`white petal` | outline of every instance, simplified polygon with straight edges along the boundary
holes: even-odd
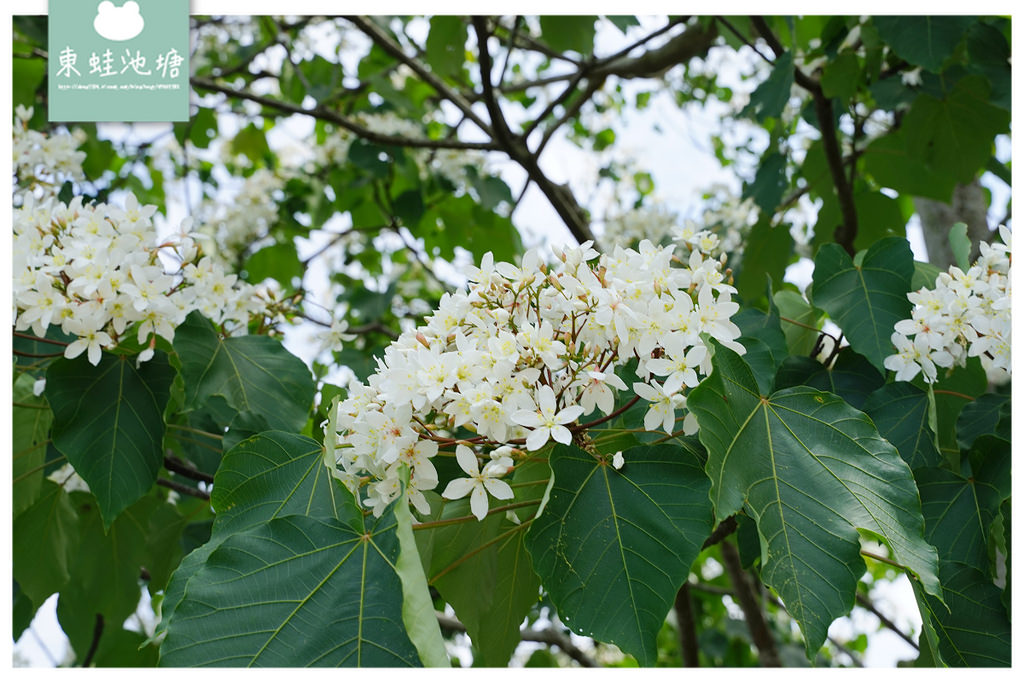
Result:
[[[497,499],[501,500],[505,500],[513,498],[513,492],[511,488],[506,482],[496,479],[484,479],[484,485],[488,491],[492,495]]]
[[[557,425],[551,428],[551,437],[556,441],[567,445],[571,443],[571,434],[568,429],[560,425]]]
[[[569,406],[560,411],[555,417],[555,422],[562,424],[566,424],[571,422],[583,414],[584,410],[581,406]]]
[[[549,436],[549,429],[541,427],[535,430],[528,436],[525,445],[529,451],[535,451],[540,449],[547,443]]]
[[[467,478],[461,478],[450,481],[443,492],[441,497],[451,500],[459,499],[464,497],[472,491],[474,487],[475,481]]]
[[[486,492],[483,487],[478,485],[473,490],[470,504],[472,513],[481,521],[486,517],[489,505]]]
[[[526,410],[518,410],[510,416],[511,420],[517,424],[528,427],[537,427],[541,425],[540,417],[536,411]]]
[[[542,413],[549,414],[553,414],[555,410],[556,404],[554,393],[550,386],[544,385],[540,387],[537,396],[538,404]]]
[[[474,452],[467,446],[460,444],[456,448],[456,458],[461,468],[472,477],[479,475],[479,467],[477,458]]]

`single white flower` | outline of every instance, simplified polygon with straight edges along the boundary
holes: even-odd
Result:
[[[511,499],[514,495],[510,486],[498,478],[507,473],[512,464],[511,458],[503,457],[488,462],[481,472],[476,454],[467,446],[460,444],[456,448],[456,459],[462,469],[470,477],[451,480],[442,494],[445,499],[454,500],[462,498],[469,494],[471,511],[481,521],[486,517],[489,508],[487,494],[488,492],[499,500]]]
[[[567,445],[571,442],[572,434],[564,425],[572,422],[583,413],[584,408],[580,406],[570,406],[556,412],[556,399],[550,386],[542,385],[537,393],[538,410],[534,411],[526,410],[519,410],[512,414],[511,418],[515,423],[533,430],[527,438],[526,445],[528,450],[535,451],[543,447],[550,438]]]

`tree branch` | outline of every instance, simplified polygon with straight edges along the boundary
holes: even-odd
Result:
[[[761,666],[768,667],[780,667],[781,663],[775,643],[767,624],[765,616],[743,569],[737,549],[727,541],[723,541],[720,546],[724,566],[734,586],[734,596],[742,609],[754,644],[758,650]]]
[[[702,550],[710,547],[721,542],[725,538],[737,530],[737,521],[735,516],[730,516],[721,522],[708,538],[702,545]]]
[[[210,500],[209,494],[199,489],[178,483],[161,477],[156,480],[157,485],[165,487],[175,491],[181,494],[197,498],[208,501]]]
[[[501,149],[492,142],[470,142],[454,139],[438,139],[414,138],[378,133],[346,117],[319,105],[310,109],[273,98],[235,89],[204,78],[194,77],[189,80],[193,87],[223,94],[228,96],[250,101],[287,113],[305,115],[334,124],[358,136],[375,144],[430,149],[452,149],[494,151]]]
[[[357,16],[346,16],[345,19],[352,23],[363,32],[384,51],[409,67],[416,74],[437,91],[439,95],[448,100],[462,111],[467,118],[472,121],[484,132],[493,138],[492,128],[474,112],[470,103],[459,93],[448,86],[437,76],[423,65],[420,61],[405,54],[400,45],[396,43],[380,28],[368,18]]]
[[[195,469],[189,466],[178,458],[172,455],[167,455],[164,459],[164,465],[167,470],[194,480],[203,482],[209,484],[213,484],[214,480],[213,476]]]
[[[104,627],[104,619],[102,614],[97,613],[95,620],[92,640],[88,651],[80,666],[85,669],[90,666],[95,655],[98,649],[99,643],[103,633]]]
[[[696,629],[689,583],[684,583],[676,594],[674,606],[677,618],[683,666],[688,667],[699,667],[699,649],[697,640]]]
[[[919,644],[904,632],[897,626],[875,606],[868,596],[858,592],[856,596],[857,603],[875,615],[883,625],[917,650],[919,650]]]
[[[522,641],[538,642],[556,646],[581,665],[585,667],[595,667],[599,666],[591,657],[572,642],[571,638],[553,626],[542,630],[524,629],[520,630],[520,637]],[[439,612],[435,612],[440,626],[445,629],[465,633],[467,628],[457,619]]]
[[[852,188],[844,170],[842,153],[837,136],[837,131],[833,123],[834,113],[831,99],[826,97],[818,81],[805,74],[798,68],[794,67],[794,81],[809,92],[812,97],[827,163],[834,183],[842,217],[842,223],[836,227],[833,238],[841,246],[852,256],[855,254],[854,242],[858,231],[858,223]],[[750,21],[777,57],[786,51],[781,43],[771,30],[764,18],[759,16],[752,16]]]
[[[478,39],[480,72],[485,104],[491,117],[494,130],[494,139],[504,151],[526,171],[530,178],[546,196],[574,237],[578,242],[597,241],[592,232],[584,212],[566,185],[557,185],[548,178],[540,168],[537,157],[531,153],[522,139],[512,135],[500,110],[491,81],[492,62],[487,45],[488,33],[484,17],[473,16],[472,23]]]

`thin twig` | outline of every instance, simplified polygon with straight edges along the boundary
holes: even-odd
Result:
[[[875,615],[885,627],[893,632],[906,642],[919,651],[919,644],[915,641],[879,610],[867,596],[858,592],[856,596],[857,603]]]
[[[98,649],[99,643],[103,633],[104,627],[104,619],[102,614],[98,613],[96,615],[92,639],[89,649],[80,666],[85,669],[90,666],[95,655]]]
[[[178,458],[172,455],[167,455],[164,459],[164,467],[170,471],[197,481],[200,481],[211,484],[215,481],[213,476],[195,469],[189,466]]]
[[[197,498],[208,501],[210,500],[209,494],[199,489],[168,480],[164,478],[158,478],[156,482],[159,485],[175,491],[181,494]]]
[[[591,657],[572,642],[571,638],[553,626],[542,630],[524,629],[519,632],[521,641],[538,642],[556,646],[581,665],[585,667],[597,667],[598,665]],[[439,612],[435,612],[440,626],[447,630],[465,633],[467,628],[458,619]]]
[[[685,667],[699,667],[699,652],[694,615],[689,583],[684,583],[676,594],[674,606],[676,612],[683,665]]]
[[[723,541],[720,545],[721,554],[726,571],[729,575],[734,588],[734,596],[742,609],[754,644],[758,650],[760,663],[764,667],[782,667],[775,641],[770,631],[763,611],[742,567],[740,558],[736,547],[727,541]]]

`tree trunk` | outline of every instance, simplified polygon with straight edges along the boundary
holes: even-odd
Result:
[[[978,242],[991,240],[991,231],[987,219],[988,204],[980,180],[976,179],[967,185],[958,185],[954,190],[951,204],[925,198],[915,197],[913,201],[921,220],[924,239],[930,263],[944,270],[955,263],[948,237],[950,229],[957,222],[967,223],[967,233],[972,245],[970,260],[973,261],[979,254]]]

